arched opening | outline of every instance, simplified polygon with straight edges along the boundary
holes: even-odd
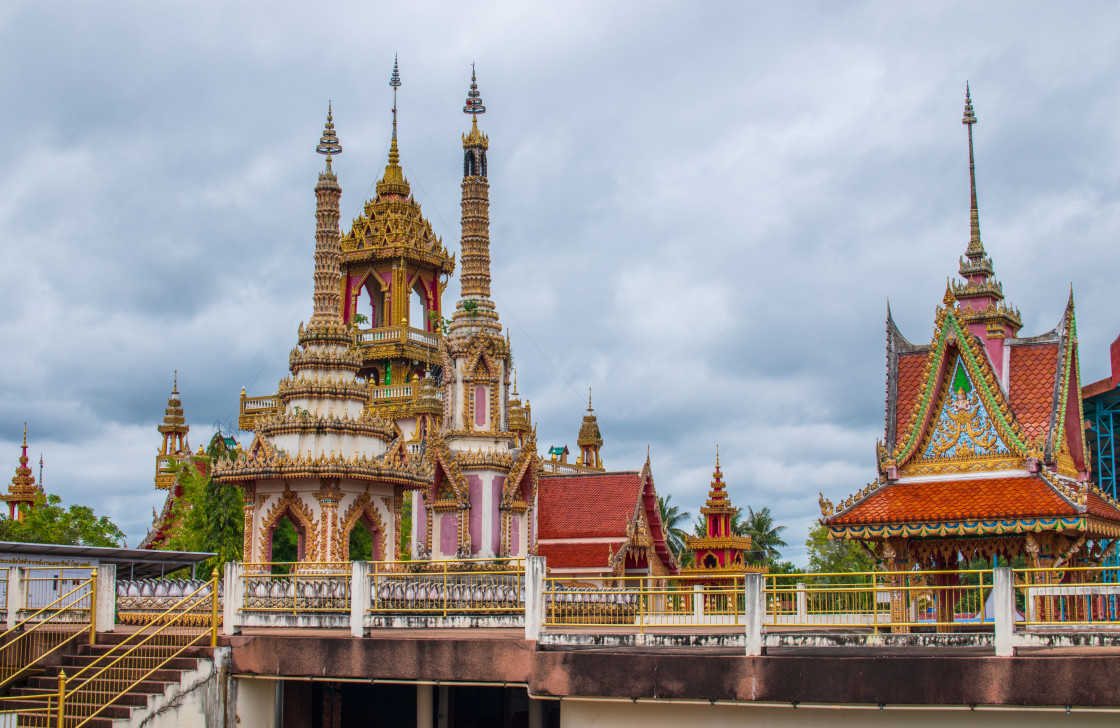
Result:
[[[709,553],[704,557],[703,564],[705,568],[713,569],[718,567],[718,561],[713,554]]]
[[[301,562],[305,557],[305,533],[290,512],[286,512],[273,527],[270,534],[269,561],[273,563],[286,564]],[[288,567],[281,567],[278,572],[287,573]],[[275,566],[273,571],[278,571]]]
[[[427,307],[425,301],[425,297],[419,285],[414,286],[410,293],[409,304],[409,324],[411,328],[423,330],[428,330],[427,314]]]
[[[363,518],[358,521],[350,531],[349,538],[349,559],[352,561],[368,561],[372,560],[373,550],[373,540],[371,531]]]
[[[359,295],[357,303],[356,312],[362,314],[368,319],[368,323],[362,324],[359,328],[380,328],[384,326],[384,319],[385,295],[379,283],[375,280],[366,284],[363,290],[364,295]]]

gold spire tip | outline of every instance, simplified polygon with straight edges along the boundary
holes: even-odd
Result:
[[[593,411],[592,408],[592,403],[591,388],[589,387],[588,407],[588,411]]]
[[[716,447],[716,468],[718,469],[720,467],[719,446],[717,442]]]
[[[27,439],[27,423],[25,420],[23,430],[23,439],[22,446],[26,449]]]

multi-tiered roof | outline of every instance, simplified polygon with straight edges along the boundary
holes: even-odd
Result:
[[[942,304],[936,309],[934,334],[929,345],[915,345],[904,338],[887,310],[887,387],[885,436],[878,446],[878,480],[835,505],[821,496],[822,521],[833,537],[859,539],[889,545],[886,551],[922,561],[945,559],[958,552],[968,556],[1016,555],[1022,553],[1040,558],[1069,560],[1077,553],[1092,559],[1103,540],[1120,536],[1120,505],[1092,485],[1082,409],[1076,326],[1072,293],[1057,327],[1041,335],[1021,339],[1019,312],[1004,303],[1002,287],[994,278],[994,267],[980,240],[971,127],[977,122],[968,93],[963,122],[968,127],[972,201],[969,243],[959,271],[965,282],[948,284]]]

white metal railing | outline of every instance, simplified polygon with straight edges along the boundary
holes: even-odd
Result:
[[[417,342],[427,346],[436,347],[438,339],[436,334],[429,332],[409,327],[385,327],[359,330],[357,334],[357,340],[359,344],[363,344],[397,340]]]

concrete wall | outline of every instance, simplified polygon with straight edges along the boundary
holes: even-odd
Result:
[[[178,686],[170,686],[164,694],[150,697],[147,710],[134,710],[128,722],[120,721],[118,725],[134,728],[224,728],[228,723],[227,717],[230,681],[229,674],[231,651],[229,647],[215,648],[213,660],[202,659],[195,670],[183,672]]]
[[[612,702],[565,700],[561,703],[560,722],[561,728],[608,727],[677,728],[696,725],[712,728],[751,725],[774,727],[806,727],[851,726],[861,728],[884,728],[902,725],[912,728],[952,725],[956,727],[1031,728],[1056,725],[1069,726],[1116,726],[1118,714],[1081,712],[1014,710],[905,710],[891,709],[880,711],[874,707],[859,709],[768,707],[757,706]]]
[[[280,682],[276,680],[264,679],[238,678],[232,680],[231,700],[233,701],[234,715],[233,722],[229,725],[235,725],[239,728],[274,728],[277,724],[276,716],[277,700],[277,692]]]

